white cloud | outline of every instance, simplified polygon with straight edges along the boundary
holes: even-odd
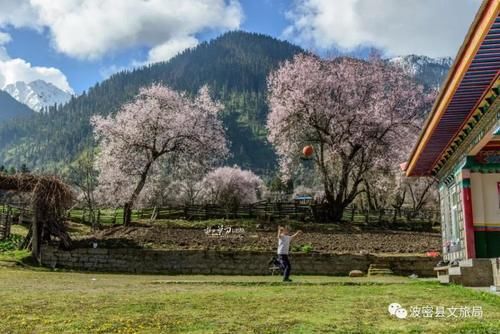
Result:
[[[4,47],[0,46],[0,87],[2,88],[9,84],[19,81],[29,82],[40,79],[49,82],[62,89],[70,93],[74,93],[70,86],[65,75],[58,69],[53,67],[46,67],[34,66],[22,59],[18,58],[10,58]]]
[[[11,36],[8,34],[0,31],[0,45],[3,45],[11,41]]]
[[[148,62],[151,63],[168,60],[184,50],[190,48],[194,47],[198,44],[198,40],[191,36],[185,37],[172,39],[151,49],[148,55]]]
[[[70,56],[81,59],[96,59],[110,52],[138,46],[152,48],[151,55],[158,60],[165,60],[161,55],[169,56],[174,52],[178,52],[181,46],[192,46],[196,34],[208,30],[225,30],[238,28],[243,18],[241,6],[237,0],[192,0],[188,1],[172,0],[71,0],[64,1],[44,0],[17,0],[15,7],[12,0],[0,0],[0,26],[30,27],[41,30],[47,29],[51,37],[53,47],[58,51]]]
[[[120,66],[114,65],[102,67],[99,71],[100,74],[103,79],[107,79],[114,74],[127,70],[144,66],[150,64],[163,61],[167,61],[181,52],[189,48],[195,47],[199,42],[196,38],[188,36],[189,37],[172,39],[151,49],[148,53],[148,57],[146,61],[133,60],[127,66]]]
[[[480,0],[326,0],[296,0],[292,9],[286,14],[291,23],[284,33],[285,37],[292,39],[307,47],[326,49],[332,47],[339,47],[345,49],[352,49],[359,45],[369,45],[385,49],[388,53],[400,55],[411,54],[422,54],[435,57],[440,56],[454,56],[462,42],[480,4]]]
[[[114,65],[107,66],[100,68],[99,73],[103,79],[107,79],[112,76],[112,75],[117,73],[131,68],[135,66],[119,66],[112,64]]]
[[[9,59],[10,58],[5,48],[6,47],[4,47],[0,45],[0,61],[4,61]],[[1,76],[1,72],[0,74]],[[0,86],[1,88],[1,84]]]
[[[10,25],[16,28],[25,27],[35,28],[38,29],[39,27],[37,23],[37,14],[35,10],[31,4],[29,0],[0,0],[0,26]]]

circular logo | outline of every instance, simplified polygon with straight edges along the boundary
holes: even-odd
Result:
[[[406,310],[407,309],[402,308],[400,308],[396,310],[395,314],[398,319],[404,319],[406,318],[408,314]]]
[[[388,308],[388,312],[392,315],[396,315],[395,314],[397,310],[402,308],[402,306],[400,304],[396,303],[391,303]]]

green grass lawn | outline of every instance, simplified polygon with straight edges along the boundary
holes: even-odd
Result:
[[[0,333],[365,333],[500,333],[500,298],[491,294],[478,292],[456,286],[442,286],[434,282],[412,280],[400,277],[362,278],[356,279],[337,277],[294,277],[294,283],[287,285],[279,283],[279,277],[204,276],[167,276],[121,275],[23,270],[0,266]],[[391,302],[398,302],[404,307],[429,305],[436,306],[482,306],[483,319],[463,318],[434,319],[414,318],[399,320],[388,316],[387,307]]]

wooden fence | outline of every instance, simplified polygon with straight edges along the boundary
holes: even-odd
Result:
[[[32,212],[27,205],[23,204],[16,203],[14,204],[0,204],[0,240],[4,240],[8,238],[11,234],[11,228],[13,223],[22,224],[26,226],[30,226],[32,222],[33,216]]]
[[[177,219],[200,220],[219,219],[223,218],[234,219],[252,219],[254,218],[266,220],[281,219],[291,219],[304,221],[323,222],[329,222],[328,206],[316,204],[303,204],[295,202],[268,202],[264,201],[248,205],[243,205],[235,210],[226,208],[216,205],[193,205],[178,207],[170,207],[143,209],[136,212],[136,217],[140,219],[149,219],[153,220],[162,219]],[[405,208],[400,210],[390,209],[382,209],[376,210],[362,209],[354,207],[349,207],[344,212],[342,220],[350,222],[357,222],[370,223],[375,222],[380,223],[385,222],[389,223],[402,222],[406,223],[413,222],[423,222],[435,224],[439,224],[440,218],[439,211],[425,210],[417,211]]]
[[[1,212],[0,215],[0,240],[4,240],[8,238],[9,238],[11,229],[12,218],[9,212]]]
[[[133,212],[133,220],[162,220],[175,219],[198,220],[223,219],[259,219],[265,221],[284,219],[325,223],[329,222],[333,223],[329,218],[327,206],[319,204],[307,204],[296,202],[274,202],[262,201],[253,204],[241,205],[237,209],[225,208],[221,206],[212,204],[140,209]],[[374,210],[350,207],[344,211],[342,221],[357,223],[422,223],[437,225],[441,222],[439,211],[429,210],[423,210],[417,211],[406,208],[400,210],[390,209],[382,209]],[[114,225],[123,223],[123,209],[98,209],[94,214],[98,224]],[[32,218],[31,211],[24,206],[0,206],[0,211],[3,215],[8,211],[10,215],[10,221],[16,221],[20,223],[29,224]],[[67,214],[71,220],[90,224],[89,212],[84,209],[74,209]]]

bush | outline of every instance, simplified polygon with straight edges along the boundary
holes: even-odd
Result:
[[[313,246],[310,244],[301,244],[303,245],[299,245],[293,246],[292,250],[296,252],[311,253],[309,252],[313,251]]]
[[[14,234],[10,235],[7,239],[0,241],[0,252],[3,252],[10,251],[18,249],[21,245],[23,241],[23,237],[19,235]]]

